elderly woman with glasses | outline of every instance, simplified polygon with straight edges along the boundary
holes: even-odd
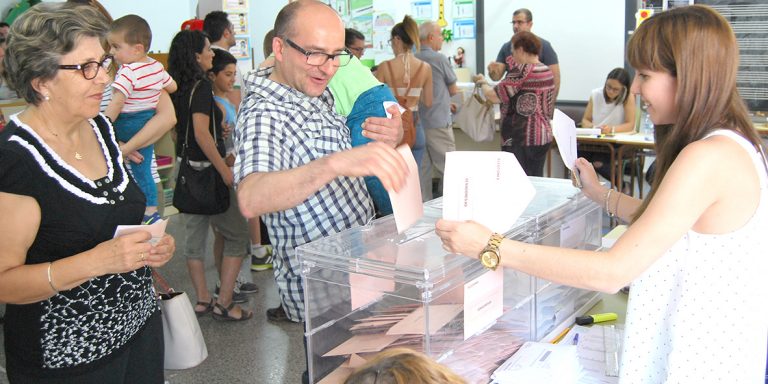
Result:
[[[103,49],[108,26],[102,15],[90,7],[76,7],[63,3],[43,3],[32,8],[17,20],[11,30],[4,62],[6,81],[30,104],[23,112],[12,116],[0,139],[0,241],[0,302],[8,303],[4,330],[8,377],[11,383],[24,382],[47,383],[163,382],[163,329],[152,287],[151,267],[162,267],[172,256],[175,248],[174,239],[166,234],[152,243],[150,233],[142,230],[115,237],[117,225],[140,224],[145,200],[139,188],[128,176],[111,124],[98,110],[108,75],[107,70],[112,60]]]

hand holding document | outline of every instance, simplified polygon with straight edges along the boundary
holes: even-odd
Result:
[[[555,109],[553,119],[552,130],[562,159],[565,165],[572,173],[575,186],[581,189],[581,182],[578,173],[578,171],[575,167],[575,163],[578,156],[576,139],[577,129],[574,121],[559,109]]]
[[[167,218],[156,222],[150,225],[118,225],[114,234],[113,238],[140,231],[145,231],[151,234],[150,244],[154,245],[161,240],[165,233],[165,230],[168,222]]]
[[[405,183],[399,192],[388,191],[398,233],[401,233],[417,222],[423,215],[423,207],[418,167],[411,150],[409,146],[404,144],[395,149],[401,154],[408,167],[409,173]]]
[[[457,221],[474,220],[495,232],[504,233],[512,227],[536,194],[536,191],[514,155],[507,152],[481,151],[453,151],[446,154],[443,203],[443,219]]]
[[[552,130],[559,149],[560,154],[565,165],[569,170],[573,171],[574,165],[577,158],[576,129],[575,122],[563,112],[558,109],[555,109],[554,113]]]

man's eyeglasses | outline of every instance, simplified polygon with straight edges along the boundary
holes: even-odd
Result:
[[[334,66],[346,66],[350,61],[352,56],[350,52],[346,51],[336,54],[329,54],[322,52],[308,51],[298,45],[286,37],[284,41],[290,46],[302,54],[306,57],[306,63],[313,66],[321,66],[330,60]]]
[[[100,62],[96,61],[90,61],[85,63],[73,65],[59,65],[57,68],[67,70],[80,70],[86,80],[90,80],[95,78],[98,74],[100,69],[109,70],[110,67],[113,61],[113,56],[107,54]]]

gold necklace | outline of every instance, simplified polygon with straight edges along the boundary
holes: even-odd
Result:
[[[58,138],[59,137],[58,133],[57,133],[52,130],[46,125],[44,125],[47,131],[51,133],[54,136]],[[75,152],[75,156],[74,156],[77,161],[81,160],[84,158],[76,149]],[[80,131],[78,131],[78,135],[80,135]]]

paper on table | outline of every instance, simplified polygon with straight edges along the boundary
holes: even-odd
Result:
[[[406,162],[409,172],[405,183],[398,192],[388,191],[389,196],[398,233],[401,233],[417,222],[423,215],[423,207],[419,176],[418,166],[414,158],[411,150],[409,146],[404,144],[396,148]]]
[[[118,225],[115,231],[113,238],[132,233],[140,231],[146,231],[150,233],[152,237],[149,241],[154,246],[164,235],[168,220],[166,219],[162,219],[150,225]]]
[[[514,155],[508,152],[492,151],[455,151],[446,153],[443,202],[443,219],[457,221],[474,220],[496,232],[503,233],[509,230],[523,212],[535,195],[536,191]]]
[[[576,346],[534,342],[526,342],[518,351],[495,371],[492,376],[496,383],[513,383],[517,384],[538,383],[551,383],[566,384],[577,383],[582,374]]]
[[[370,335],[355,335],[340,345],[323,355],[324,357],[331,356],[347,355],[357,353],[378,352],[380,351],[400,338],[400,335],[392,335],[372,334]]]
[[[424,327],[425,321],[424,307],[419,307],[410,314],[404,319],[395,325],[387,331],[387,335],[403,335],[407,334],[426,335]],[[429,318],[429,322],[428,326],[430,335],[434,334],[450,321],[456,317],[463,309],[462,305],[454,304],[450,305],[434,305],[430,307]]]
[[[552,130],[562,159],[565,165],[569,170],[573,170],[573,166],[577,158],[576,131],[575,122],[563,112],[558,109],[555,109],[553,119]]]

